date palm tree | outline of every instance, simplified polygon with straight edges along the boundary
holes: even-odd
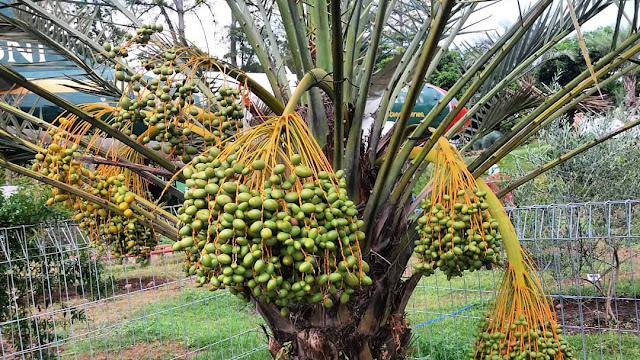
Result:
[[[422,274],[405,275],[418,235],[411,215],[431,188],[415,189],[421,175],[428,170],[430,152],[442,137],[452,138],[466,120],[482,116],[483,109],[500,99],[509,87],[531,71],[546,52],[581,25],[606,9],[619,6],[616,28],[616,40],[608,53],[558,91],[524,109],[526,114],[505,134],[466,165],[476,179],[542,128],[606,85],[639,68],[640,34],[637,30],[638,0],[632,13],[623,13],[626,1],[596,0],[572,0],[569,6],[561,0],[538,0],[515,16],[514,24],[487,43],[487,47],[417,127],[407,124],[423,85],[456,37],[468,26],[470,16],[485,5],[481,2],[447,0],[424,2],[408,0],[276,1],[225,0],[260,62],[270,88],[264,88],[243,72],[192,47],[180,49],[192,57],[183,59],[182,67],[194,70],[191,79],[203,98],[215,103],[218,89],[210,71],[218,70],[250,91],[264,113],[280,115],[295,110],[302,114],[317,144],[323,149],[334,170],[345,170],[346,189],[364,221],[365,239],[359,244],[373,284],[355,292],[350,302],[329,309],[319,306],[291,307],[291,313],[284,317],[277,306],[249,295],[270,330],[272,355],[293,359],[405,359],[412,333],[404,318],[405,307]],[[6,2],[14,16],[2,16],[4,39],[20,36],[40,44],[83,70],[83,80],[76,80],[79,88],[122,100],[132,91],[103,69],[115,69],[129,77],[137,73],[134,58],[146,59],[178,46],[170,36],[154,33],[153,46],[128,58],[107,56],[101,42],[122,35],[122,25],[139,28],[144,24],[117,0],[68,1],[62,0],[19,0]],[[80,148],[89,151],[82,161],[126,168],[131,176],[138,176],[181,196],[167,179],[180,179],[185,162],[152,149],[139,139],[114,125],[115,117],[98,118],[90,108],[71,103],[22,76],[10,64],[0,65],[0,78],[20,91],[30,92],[58,106],[103,137],[113,140],[119,150],[116,155],[95,143],[90,131],[78,140]],[[49,125],[15,101],[3,98],[0,105],[4,122],[0,137],[39,153],[47,142],[47,133],[16,130],[16,119],[43,130]],[[404,50],[382,83],[381,99],[372,128],[363,129],[367,103],[373,83],[380,84],[375,68],[379,49],[391,30],[405,36]],[[147,202],[134,210],[134,214],[161,234],[178,240],[177,218]],[[120,214],[123,210],[91,193],[0,159],[0,166],[33,177]],[[383,127],[402,88],[409,87],[400,116],[389,134],[383,135]],[[594,144],[590,142],[534,172],[516,183],[523,183]],[[438,126],[432,127],[435,118],[447,107],[455,94],[461,94],[455,106]],[[202,137],[184,137],[199,153],[204,150]],[[297,87],[291,90],[284,67],[288,67],[298,79]],[[465,105],[469,109],[458,125],[448,128]],[[186,124],[198,125],[196,115],[186,118]],[[633,32],[619,31],[627,20]],[[367,141],[362,140],[364,130],[371,131]],[[638,121],[626,125],[623,131],[637,125]],[[199,59],[197,67],[190,59]]]

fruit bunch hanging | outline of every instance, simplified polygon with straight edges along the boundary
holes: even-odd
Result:
[[[474,349],[469,355],[469,359],[524,360],[534,359],[547,360],[577,360],[574,352],[563,336],[562,327],[557,323],[553,309],[544,294],[542,285],[535,275],[535,269],[528,265],[532,261],[525,256],[523,264],[526,268],[522,271],[520,264],[516,262],[510,265],[505,273],[491,312],[485,312],[481,329],[476,338]]]
[[[146,45],[150,41],[153,34],[158,33],[163,31],[163,24],[142,24],[140,28],[136,29],[136,34],[127,33],[125,36],[128,41],[137,43],[142,45]],[[126,48],[122,48],[119,46],[114,47],[108,42],[104,44],[105,56],[109,58],[114,59],[117,57],[128,57],[128,52]]]
[[[92,245],[101,250],[110,249],[111,253],[118,258],[129,255],[144,259],[157,244],[157,237],[149,227],[141,224],[129,207],[136,198],[125,183],[125,174],[110,176],[104,175],[106,169],[90,170],[74,158],[83,154],[78,151],[78,145],[69,143],[68,139],[63,139],[57,133],[56,142],[50,144],[46,151],[36,154],[36,161],[32,168],[45,176],[82,190],[113,203],[122,213],[116,214],[100,205],[69,194],[56,188],[52,190],[53,196],[46,201],[48,206],[59,203],[66,207],[74,209],[75,219],[78,223],[80,228],[86,230],[90,235]]]
[[[82,109],[116,129],[156,151],[162,151],[165,157],[186,163],[207,148],[218,144],[243,128],[244,108],[248,103],[249,91],[240,84],[230,85],[225,77],[220,81],[219,76],[213,77],[212,72],[218,69],[215,61],[192,48],[168,46],[161,38],[162,25],[144,25],[134,34],[128,34],[125,42],[117,47],[109,43],[104,43],[105,57],[116,60],[114,79],[122,83],[122,95],[115,104],[99,103],[82,105]],[[135,164],[144,165],[144,158],[130,148],[120,143],[110,143],[105,132],[94,128],[73,114],[65,114],[60,120],[59,130],[76,140],[86,136],[90,145],[83,151],[91,155],[98,154],[113,161],[124,159]],[[127,172],[126,177],[136,189],[146,187],[144,181],[135,173]],[[128,67],[122,60],[134,54],[141,60],[139,68]],[[50,134],[53,138],[58,130],[51,130]],[[139,195],[145,191],[135,191]]]
[[[553,305],[546,295],[534,263],[520,247],[515,230],[499,200],[480,178],[477,183],[480,190],[487,192],[486,200],[495,217],[500,217],[499,230],[503,238],[503,245],[508,261],[498,293],[492,304],[492,310],[487,312],[473,350],[469,355],[469,359],[484,360],[488,359],[505,360],[518,359],[565,360],[576,360],[573,350],[562,336],[563,332],[557,321]]]
[[[514,321],[506,325],[503,330],[496,329],[490,313],[485,313],[483,327],[480,333],[476,334],[476,351],[469,354],[470,360],[491,359],[503,360],[518,359],[538,359],[545,360],[558,359],[577,360],[569,344],[562,336],[563,332],[562,328],[559,324],[547,322],[543,327],[531,327],[526,318],[522,315]],[[505,340],[510,337],[511,341]]]
[[[99,103],[82,105],[82,109],[142,144],[164,153],[166,157],[185,162],[191,161],[192,157],[232,136],[243,127],[244,110],[248,92],[226,85],[221,86],[210,76],[215,66],[212,60],[193,49],[169,46],[159,38],[163,29],[161,25],[143,25],[133,34],[127,34],[125,42],[120,45],[104,44],[104,57],[116,61],[114,79],[124,84],[122,95],[116,104]],[[108,136],[72,114],[67,113],[59,117],[48,132],[52,142],[46,152],[38,154],[35,169],[46,175],[111,202],[119,211],[114,212],[99,205],[58,191],[49,203],[60,202],[74,209],[80,226],[91,234],[92,242],[100,249],[109,249],[116,257],[133,256],[145,258],[157,243],[156,235],[147,220],[159,214],[167,218],[171,215],[157,210],[150,202],[147,180],[125,167],[104,165],[92,166],[83,165],[74,158],[81,156],[97,157],[116,163],[123,161],[133,165],[145,166],[145,158],[121,143],[107,140]],[[142,59],[140,68],[134,69],[124,64],[123,60],[133,54]],[[176,232],[168,223],[164,232]]]
[[[458,151],[443,138],[438,141],[437,153],[431,183],[432,189],[429,197],[422,202],[423,213],[419,219],[416,229],[421,238],[415,242],[414,252],[420,261],[412,266],[415,272],[427,275],[433,274],[437,268],[444,272],[448,278],[461,275],[465,270],[472,271],[485,267],[489,268],[498,263],[501,235],[497,232],[498,222],[492,218],[488,210],[489,206],[485,200],[487,193],[478,189],[474,178],[468,171]]]
[[[345,303],[359,285],[370,285],[372,281],[366,274],[369,268],[360,253],[360,244],[365,234],[359,230],[364,223],[356,218],[358,213],[354,203],[347,196],[343,171],[335,173],[299,115],[291,114],[269,119],[258,125],[240,133],[224,145],[223,150],[212,148],[206,153],[197,157],[183,171],[189,188],[184,205],[179,211],[181,240],[174,245],[174,250],[184,250],[186,254],[185,270],[191,275],[196,275],[199,286],[208,284],[213,289],[227,288],[242,299],[248,300],[250,295],[279,306],[283,316],[288,314],[288,305],[292,303],[320,303],[329,308],[337,301]]]
[[[117,214],[100,207],[96,209],[96,205],[88,201],[78,201],[74,208],[76,212],[75,218],[80,228],[85,229],[96,236],[90,236],[92,244],[100,250],[104,250],[106,246],[114,257],[121,258],[127,256],[135,256],[145,261],[157,244],[158,240],[152,229],[142,224],[135,216],[131,207],[135,200],[135,196],[124,183],[125,177],[122,173],[116,176],[97,175],[90,178],[91,193],[117,205],[122,214]]]
[[[161,26],[143,26],[135,35],[129,34],[125,43],[120,46],[113,46],[109,43],[103,44],[107,57],[120,59],[142,51],[145,55],[141,62],[141,69],[135,70],[116,64],[115,79],[125,83],[125,90],[113,114],[112,126],[139,140],[143,144],[150,144],[154,150],[161,150],[170,157],[185,162],[191,161],[193,156],[202,152],[205,146],[214,146],[243,128],[244,106],[249,92],[240,92],[241,87],[235,88],[225,85],[213,90],[217,79],[207,77],[211,72],[218,69],[210,58],[192,48],[167,46],[161,41],[155,41],[150,37],[163,31]],[[148,128],[147,132],[138,136],[133,133],[133,127],[135,123],[143,124]]]
[[[158,243],[157,238],[153,233],[152,229],[141,225],[136,218],[130,218],[119,216],[113,216],[107,224],[109,226],[103,226],[101,229],[103,237],[107,237],[106,243],[111,245],[111,254],[117,258],[121,258],[127,256],[132,256],[141,259],[143,263],[147,263],[151,252]]]

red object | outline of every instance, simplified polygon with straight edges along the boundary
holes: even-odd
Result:
[[[172,245],[171,245],[165,244],[167,245],[158,245],[156,246],[154,251],[151,251],[151,255],[163,254],[168,253],[172,253],[173,251]]]
[[[504,187],[509,183],[511,178],[508,174],[501,173],[497,173],[487,177],[486,181],[487,185],[493,192],[497,192]],[[515,204],[514,193],[515,195],[515,189],[510,192],[504,195],[501,200],[504,204],[512,206]]]
[[[242,91],[243,85],[243,84],[239,82],[238,85],[238,92],[241,94],[242,100],[244,103],[246,107],[250,107],[251,103],[249,90],[244,92]]]
[[[156,245],[153,251],[152,251],[146,256],[148,257],[151,255],[156,255],[161,254],[172,253],[173,249],[172,245],[168,244],[162,244],[160,245]],[[100,259],[103,260],[111,260],[116,259],[116,257],[110,254],[108,256],[104,256]],[[70,256],[69,259],[73,260],[78,258],[80,257],[76,255],[74,256]],[[94,256],[92,256],[90,261],[95,261],[98,259]],[[125,255],[126,258],[130,258],[135,257],[134,255]]]
[[[467,110],[464,106],[456,116],[453,121],[448,127],[446,130],[448,131],[449,130],[453,127],[467,114]],[[471,119],[469,119],[456,133],[460,133],[464,128],[469,126],[471,123]],[[453,108],[458,103],[455,99],[451,101],[450,106]]]

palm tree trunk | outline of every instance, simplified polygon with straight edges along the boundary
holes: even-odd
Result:
[[[406,263],[412,254],[408,247],[396,259],[391,266],[386,261],[371,259],[371,275],[374,282],[373,286],[363,287],[354,293],[347,304],[336,303],[332,308],[326,308],[320,304],[289,305],[290,313],[287,317],[282,317],[278,308],[274,305],[251,299],[270,330],[269,349],[274,358],[290,360],[371,360],[375,359],[398,360],[405,359],[408,351],[411,337],[411,330],[404,318],[406,305],[420,277],[415,275],[408,279],[402,279]]]

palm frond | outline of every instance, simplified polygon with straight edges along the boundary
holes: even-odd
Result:
[[[11,11],[11,16],[2,15],[1,31],[0,38],[6,41],[17,36],[21,37],[21,42],[28,42],[44,48],[50,59],[45,62],[28,64],[38,71],[44,67],[63,66],[61,73],[55,76],[62,77],[67,76],[75,81],[81,79],[85,81],[90,81],[93,88],[102,90],[103,95],[117,96],[120,92],[117,87],[110,71],[113,65],[110,61],[105,62],[105,58],[100,54],[104,51],[100,43],[106,39],[119,40],[121,30],[109,22],[111,11],[106,12],[106,7],[112,8],[101,2],[89,2],[41,1],[37,3],[27,0],[22,0],[10,3]]]
[[[473,128],[472,141],[476,141],[499,127],[502,122],[518,114],[523,111],[534,108],[542,104],[546,99],[552,95],[554,91],[545,85],[543,91],[537,87],[533,76],[528,76],[517,81],[517,89],[507,89],[498,96],[494,97],[490,102],[485,103],[483,108],[475,114]],[[598,96],[588,96],[577,104],[572,110],[583,112],[600,112],[605,111],[611,107],[611,101]],[[472,135],[466,132],[466,136]]]
[[[481,109],[485,109],[487,104],[495,102],[495,98],[509,86],[522,77],[530,73],[547,55],[554,45],[565,37],[572,31],[573,27],[569,13],[563,12],[562,7],[555,7],[547,10],[531,27],[528,31],[509,52],[504,60],[491,73],[487,74],[487,80],[473,96],[473,106],[459,123],[461,125],[476,116]],[[611,3],[607,0],[598,0],[594,2],[581,1],[575,6],[579,24],[582,24],[608,7]],[[475,126],[467,129],[467,136],[474,137]],[[448,132],[446,136],[452,136],[459,127],[455,127]]]
[[[548,10],[545,15],[540,18],[536,22],[527,33],[518,43],[503,62],[500,64],[477,93],[477,98],[481,97],[489,91],[520,64],[521,62],[529,57],[559,34],[567,34],[574,29],[568,11],[564,11],[561,6],[557,6]],[[577,0],[575,6],[578,21],[581,25],[608,7],[613,2],[610,0],[597,0],[593,1],[585,0]]]
[[[28,92],[16,85],[9,87],[0,97],[0,104],[5,106],[0,106],[0,124],[2,143],[0,147],[0,154],[10,161],[23,162],[32,159],[35,152],[31,146],[25,146],[24,142],[36,144],[46,140],[48,134],[46,132],[48,124],[41,118],[42,114],[38,105],[38,99],[36,99],[30,107],[21,106],[22,101]],[[18,116],[17,113],[23,113],[29,115],[24,117]],[[11,111],[18,108],[20,110]]]

